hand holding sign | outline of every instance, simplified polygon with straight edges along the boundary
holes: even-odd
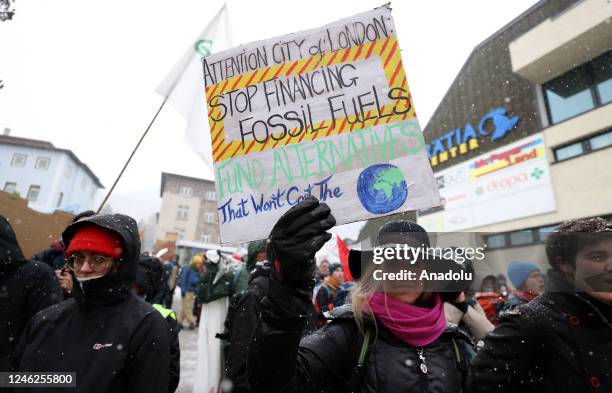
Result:
[[[312,281],[315,267],[314,254],[332,237],[327,231],[335,225],[336,221],[329,208],[325,203],[320,203],[315,197],[309,197],[286,212],[277,222],[270,233],[268,252],[274,262],[274,268],[279,278],[283,283],[300,288],[306,288]]]

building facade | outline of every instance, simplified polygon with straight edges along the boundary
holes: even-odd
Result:
[[[160,241],[167,240],[185,240],[204,243],[219,244],[219,231],[216,200],[215,185],[213,181],[162,172],[161,191],[162,202],[157,224],[156,235],[156,240]]]
[[[443,206],[419,213],[419,220],[428,230],[441,232],[458,231],[485,232],[489,260],[501,265],[512,259],[530,259],[545,264],[543,243],[553,227],[566,220],[598,216],[612,218],[612,59],[612,4],[604,0],[551,0],[539,2],[475,48],[451,86],[424,130],[428,153],[444,202]]]
[[[88,166],[84,163],[70,150],[58,148],[49,142],[10,136],[7,131],[0,138],[0,186],[4,192],[17,193],[23,198],[28,200],[28,207],[49,214],[55,210],[61,210],[75,213],[96,208],[94,204],[99,190],[104,188],[100,181]]]

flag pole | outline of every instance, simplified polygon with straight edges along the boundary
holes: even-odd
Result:
[[[97,210],[97,214],[99,214],[111,195],[133,157],[144,139],[172,93],[178,82],[181,73],[174,76],[172,81],[168,90],[163,93],[164,99],[154,116],[150,122],[124,165],[104,199]],[[227,4],[225,1],[223,5],[211,20],[214,21],[226,8]],[[184,64],[181,71],[183,72],[187,64]]]
[[[104,199],[97,210],[96,214],[99,214],[109,198],[133,157],[144,139],[167,101],[168,97],[166,96],[159,107],[157,111],[141,136],[138,142],[116,178],[112,186],[109,190]]]

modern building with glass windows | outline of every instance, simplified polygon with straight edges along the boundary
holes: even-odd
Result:
[[[424,130],[428,153],[444,203],[442,207],[419,212],[419,222],[430,230],[439,232],[468,231],[491,233],[486,238],[488,259],[502,263],[514,259],[532,260],[545,264],[542,244],[549,232],[562,221],[597,216],[612,218],[612,3],[605,0],[550,0],[540,1],[475,48],[451,86]]]

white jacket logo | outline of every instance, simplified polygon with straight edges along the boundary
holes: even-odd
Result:
[[[93,349],[97,350],[109,347],[112,347],[113,344],[111,343],[102,344],[98,343],[93,346]]]

